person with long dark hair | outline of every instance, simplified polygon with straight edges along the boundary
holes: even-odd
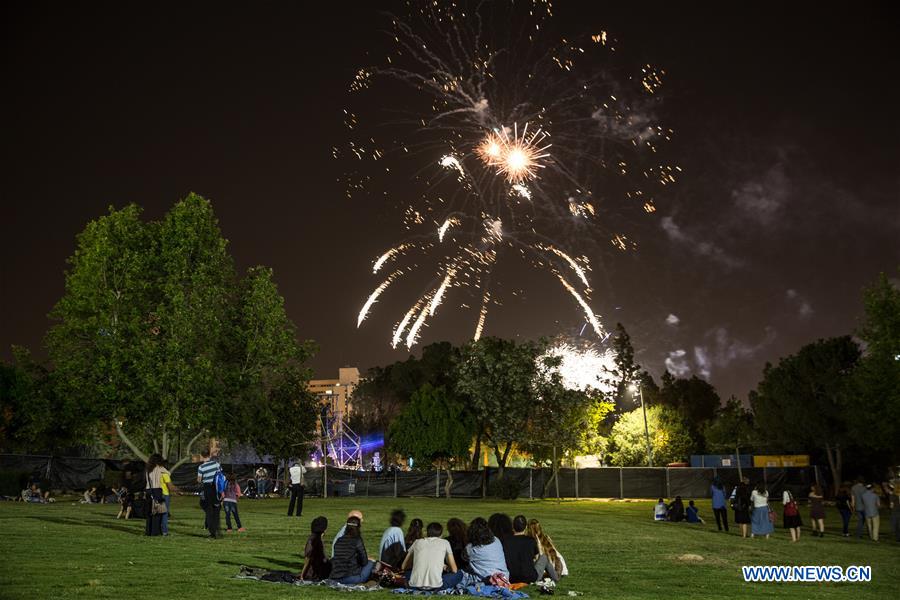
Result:
[[[769,495],[764,482],[760,482],[751,493],[751,503],[752,507],[751,522],[751,538],[763,534],[767,539],[774,530],[772,519],[770,518]]]
[[[748,537],[751,520],[750,516],[751,506],[751,493],[749,485],[749,479],[744,476],[732,492],[732,507],[734,511],[734,522],[740,526],[742,538]]]
[[[405,548],[409,548],[415,541],[424,537],[424,524],[422,520],[418,518],[411,519],[411,521],[405,537]]]
[[[817,484],[813,484],[809,493],[810,515],[810,519],[813,531],[813,536],[824,537],[825,525],[824,523],[825,517],[824,496],[821,487]]]
[[[362,538],[361,527],[361,520],[357,517],[349,517],[345,525],[345,532],[335,545],[330,578],[342,584],[352,585],[365,583],[370,577],[374,568],[374,561],[370,561]]]
[[[145,467],[145,511],[146,521],[145,536],[157,536],[162,535],[162,515],[165,510],[165,503],[162,490],[162,473],[164,469],[162,465],[163,459],[159,454],[153,454],[148,457]]]
[[[470,522],[467,534],[469,542],[465,548],[469,559],[469,568],[466,583],[484,582],[497,573],[508,579],[509,573],[502,545],[499,539],[495,537],[485,519],[478,517]]]
[[[842,533],[843,537],[849,537],[849,526],[852,514],[852,500],[850,492],[850,487],[848,482],[843,482],[839,488],[835,497],[835,505],[842,519]]]
[[[300,575],[300,579],[316,581],[327,579],[331,573],[331,561],[326,558],[323,540],[323,535],[327,531],[328,521],[326,517],[320,516],[312,520],[310,527],[311,531],[306,543],[304,551],[304,565]]]
[[[458,518],[452,518],[448,520],[446,527],[448,534],[445,539],[449,542],[454,556],[455,563],[460,570],[467,570],[469,563],[465,548],[468,542],[467,535],[467,527],[464,521]]]

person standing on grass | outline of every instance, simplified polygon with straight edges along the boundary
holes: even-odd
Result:
[[[205,514],[205,527],[209,533],[209,538],[217,538],[220,526],[221,499],[216,487],[216,475],[221,469],[219,462],[211,454],[210,450],[204,449],[201,453],[203,461],[198,468],[197,482],[201,484],[202,501]]]
[[[145,535],[150,536],[157,536],[162,535],[161,523],[162,521],[162,514],[154,514],[153,509],[154,502],[159,503],[164,503],[161,480],[162,472],[164,470],[162,466],[162,458],[157,454],[152,454],[148,458],[145,468],[145,478],[146,482],[145,495],[145,514],[146,522]]]
[[[824,497],[821,489],[818,484],[813,484],[809,493],[810,511],[810,518],[814,536],[823,537],[825,528],[824,523],[825,516]]]
[[[160,481],[164,501],[166,508],[166,512],[162,515],[161,522],[161,530],[163,536],[169,536],[169,531],[168,527],[171,511],[171,497],[175,490],[171,480],[171,474],[165,465],[164,459],[160,465],[161,471]]]
[[[756,487],[751,494],[750,501],[752,506],[751,523],[751,538],[759,535],[763,535],[768,539],[770,535],[774,530],[773,523],[769,514],[770,509],[768,504],[769,496],[764,482],[760,482]]]
[[[260,465],[255,473],[256,478],[257,490],[259,497],[265,497],[267,491],[268,477],[269,477],[268,472],[264,465]]]
[[[879,513],[880,501],[878,496],[875,492],[872,484],[868,484],[862,498],[862,503],[871,541],[878,542],[879,537],[880,521]]]
[[[783,526],[790,531],[791,538],[792,542],[797,542],[800,538],[802,523],[798,505],[792,494],[788,489],[783,492],[782,504],[783,502]]]
[[[332,564],[331,579],[345,585],[355,585],[365,583],[370,577],[374,568],[374,562],[369,559],[362,537],[361,528],[361,521],[356,517],[349,517],[345,525],[345,532],[336,542]]]
[[[401,568],[405,572],[412,567],[408,579],[408,587],[415,589],[432,591],[452,588],[459,584],[463,575],[458,570],[449,542],[441,537],[444,529],[440,523],[432,522],[427,525],[427,537],[417,539],[409,548]],[[448,572],[444,573],[445,565]]]
[[[710,489],[712,502],[712,508],[716,522],[718,531],[722,531],[724,526],[724,531],[729,532],[726,502],[726,491],[720,479],[716,477],[713,482]]]
[[[290,501],[288,511],[288,516],[292,516],[295,511],[295,502],[296,504],[296,516],[302,516],[302,512],[305,486],[305,475],[306,469],[300,461],[296,461],[289,470],[291,483],[290,492]]]
[[[865,508],[863,502],[863,496],[866,490],[865,480],[861,477],[858,477],[855,484],[850,489],[852,507],[856,514],[857,518],[857,522],[856,535],[857,539],[862,539],[864,531],[866,527],[866,521]]]
[[[900,542],[900,491],[897,486],[897,482],[895,479],[893,483],[887,485],[889,506],[891,510],[890,519],[891,530],[895,538],[895,541]]]
[[[849,537],[849,525],[852,513],[852,498],[849,489],[849,483],[844,482],[839,488],[835,498],[835,505],[842,519],[842,533],[843,537]]]
[[[732,507],[734,511],[734,522],[740,526],[741,534],[742,539],[748,537],[751,522],[750,513],[752,508],[751,499],[751,493],[749,485],[749,479],[744,476],[732,492]]]
[[[233,516],[239,532],[245,531],[241,523],[238,510],[238,500],[243,494],[233,472],[226,476],[227,481],[224,493],[223,504],[225,514],[226,526],[226,533],[232,533],[232,521],[231,517]]]

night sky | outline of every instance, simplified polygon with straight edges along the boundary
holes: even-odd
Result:
[[[146,218],[157,218],[191,190],[211,199],[239,270],[257,264],[271,265],[301,338],[316,339],[321,349],[313,363],[319,377],[332,377],[343,364],[366,368],[406,357],[388,344],[392,324],[403,314],[408,298],[392,307],[390,298],[357,330],[356,315],[374,283],[370,261],[402,236],[399,202],[349,200],[338,181],[346,167],[331,152],[346,137],[342,112],[353,73],[387,48],[385,8],[376,2],[284,3],[114,3],[5,3],[4,169],[0,221],[0,348],[7,359],[10,344],[25,345],[39,355],[49,310],[62,294],[65,262],[86,222],[132,201],[144,207]],[[745,395],[758,382],[763,365],[817,338],[853,332],[861,313],[861,288],[883,271],[896,278],[900,255],[900,174],[897,11],[886,3],[857,3],[826,11],[823,4],[742,4],[558,2],[557,23],[580,34],[605,28],[618,38],[622,51],[666,70],[664,119],[677,133],[667,152],[684,173],[641,224],[638,251],[606,257],[595,271],[595,309],[610,327],[621,320],[632,335],[639,361],[657,375],[664,369],[707,377],[723,394]],[[510,280],[509,289],[522,290],[489,315],[485,334],[525,338],[579,332],[584,322],[577,308],[549,279]],[[422,342],[467,340],[477,314],[447,307],[423,334]]]

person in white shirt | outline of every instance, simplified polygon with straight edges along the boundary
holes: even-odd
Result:
[[[261,498],[266,495],[267,491],[269,475],[267,469],[261,464],[255,472],[257,487],[257,492]]]
[[[752,508],[751,521],[751,538],[760,535],[765,535],[766,539],[774,531],[774,527],[769,515],[768,494],[764,483],[760,482],[751,494],[751,504]]]
[[[304,477],[306,469],[301,462],[297,461],[290,467],[289,472],[291,481],[290,490],[290,501],[288,511],[288,516],[293,516],[296,504],[296,516],[302,516],[302,511],[305,483]]]
[[[412,567],[407,579],[410,588],[429,590],[447,589],[455,587],[462,580],[462,573],[458,572],[451,546],[448,541],[440,537],[443,532],[443,527],[440,523],[432,522],[426,527],[427,537],[418,539],[410,546],[402,565],[402,570],[406,571]],[[449,571],[444,573],[445,563]]]

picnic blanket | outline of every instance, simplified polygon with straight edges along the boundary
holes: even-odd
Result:
[[[356,585],[345,585],[333,580],[323,580],[319,581],[303,580],[297,575],[288,571],[263,569],[241,566],[239,573],[235,577],[239,579],[247,579],[300,586],[326,586],[336,590],[352,592],[361,591],[373,591],[381,589],[377,586],[370,587],[362,584]]]
[[[394,593],[416,595],[420,596],[437,595],[468,595],[480,597],[494,598],[511,600],[528,599],[529,597],[526,593],[512,590],[502,587],[484,584],[470,585],[466,586],[461,584],[456,587],[437,591],[420,590],[407,588],[400,588],[392,590]]]

